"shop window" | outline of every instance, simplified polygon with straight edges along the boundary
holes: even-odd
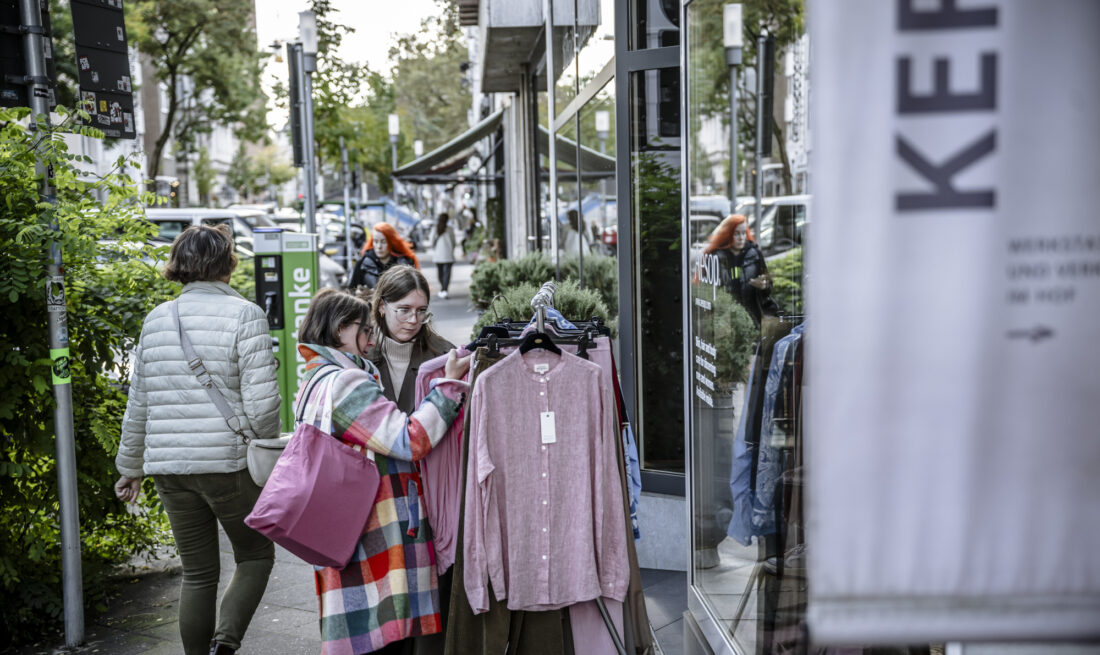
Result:
[[[635,327],[637,416],[633,417],[639,428],[643,469],[673,472],[684,471],[683,414],[683,363],[682,294],[679,102],[679,73],[677,68],[637,71],[630,76],[630,212],[634,230],[633,259],[637,309]]]
[[[633,50],[678,46],[680,42],[679,5],[678,0],[628,0],[629,6],[630,39],[628,47]]]

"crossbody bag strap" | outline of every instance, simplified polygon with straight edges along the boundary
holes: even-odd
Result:
[[[227,425],[231,431],[239,435],[247,444],[251,439],[242,430],[240,419],[233,410],[224,396],[216,386],[212,377],[194,348],[187,334],[182,327],[179,315],[178,299],[171,303],[171,315],[179,336],[188,366],[212,402],[222,415]]]
[[[301,422],[307,420],[306,414],[308,409],[310,396],[314,393],[317,385],[326,377],[332,374],[337,373],[342,369],[333,365],[325,366],[330,370],[318,370],[312,377],[307,384],[307,386],[297,398],[295,412],[295,418],[296,422]],[[310,423],[314,422],[316,415],[316,408],[307,419]]]
[[[320,429],[331,435],[333,431],[333,424],[332,419],[334,399],[334,392],[332,387],[335,382],[335,377],[330,385],[321,391],[325,396],[312,406],[313,411],[308,418],[312,424],[316,419],[316,410],[321,409],[321,422]],[[343,353],[334,350],[330,352],[337,364],[332,365],[333,370],[323,375],[327,376],[332,372],[337,373],[345,369],[359,369],[352,359]],[[361,446],[355,445],[353,448],[366,456],[370,460],[375,461],[375,452]],[[322,377],[319,371],[310,382],[312,383]],[[309,398],[307,394],[302,398]]]

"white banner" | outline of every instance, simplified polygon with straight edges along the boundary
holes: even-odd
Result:
[[[812,637],[820,643],[910,643],[1004,639],[1049,640],[1100,638],[1100,7],[1096,0],[815,0],[808,3],[811,40],[814,223],[808,237],[807,426],[809,619]]]

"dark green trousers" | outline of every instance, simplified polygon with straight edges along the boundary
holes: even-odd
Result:
[[[179,627],[186,655],[208,655],[212,638],[234,649],[239,648],[246,630],[263,596],[274,561],[274,545],[270,540],[245,525],[243,521],[256,503],[260,490],[245,469],[234,473],[155,476],[156,488],[169,518],[182,563],[183,575],[179,607]],[[217,526],[220,522],[232,545],[236,570],[222,598],[219,612],[216,607],[220,570],[219,540]]]

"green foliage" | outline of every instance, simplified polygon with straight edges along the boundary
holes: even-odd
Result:
[[[472,274],[470,292],[472,301],[481,309],[486,309],[495,297],[521,285],[533,285],[536,289],[547,281],[555,280],[554,265],[549,255],[544,253],[530,253],[518,258],[495,261],[479,261]],[[594,291],[613,317],[617,316],[618,294],[617,262],[615,258],[595,254],[584,257],[585,289]],[[561,259],[562,278],[575,284],[578,280],[578,260],[575,256]],[[565,313],[571,318],[578,315]]]
[[[611,314],[597,292],[591,289],[580,289],[575,281],[569,280],[558,284],[554,297],[554,306],[567,318],[582,320],[598,317],[602,319],[614,329],[615,323]],[[491,304],[490,309],[482,313],[472,330],[471,338],[476,338],[482,327],[493,324],[504,318],[510,318],[517,321],[527,321],[533,314],[530,302],[541,285],[524,282],[507,289]]]
[[[255,275],[254,258],[240,259],[238,266],[231,275],[229,285],[246,299],[251,300],[255,300]]]
[[[726,127],[729,123],[729,68],[725,61],[723,42],[723,0],[698,0],[688,8],[693,31],[688,65],[693,93],[689,133],[699,134],[701,121],[706,118],[719,118]],[[804,33],[804,0],[743,0],[743,59],[740,71],[755,70],[757,59],[757,40],[763,27],[776,39],[776,70],[780,71],[784,51]],[[742,73],[738,86],[738,138],[746,152],[753,152],[756,135],[756,88],[746,84],[747,77]],[[728,163],[720,175],[709,175],[704,172],[715,164],[702,156],[703,148],[694,147],[692,165],[693,175],[698,179],[728,179]],[[772,116],[773,128],[777,129],[774,143],[784,164],[784,176],[789,188],[790,170],[789,163],[785,161],[784,143],[779,124]],[[782,79],[777,71],[776,80],[780,84]]]
[[[618,316],[618,260],[614,257],[595,254],[586,254],[583,259],[584,288],[596,291],[613,316]],[[561,258],[562,279],[579,281],[579,258],[572,256]]]
[[[437,0],[438,14],[423,19],[417,33],[399,37],[395,46],[390,49],[390,59],[393,64],[394,97],[397,111],[401,117],[402,132],[408,134],[407,144],[419,139],[424,142],[425,151],[431,151],[468,129],[467,114],[472,100],[462,67],[469,58],[467,43],[459,22],[457,3]]]
[[[635,196],[639,250],[637,261],[641,262],[641,291],[635,315],[640,336],[638,347],[647,355],[642,359],[640,432],[644,435],[674,435],[683,433],[683,338],[681,315],[683,303],[681,234],[682,224],[680,171],[663,153],[646,151],[636,155],[637,178]],[[683,467],[683,439],[655,438],[648,442],[646,459],[658,467]]]
[[[802,286],[802,268],[803,264],[802,249],[800,246],[789,251],[782,256],[773,260],[768,264],[773,286],[772,295],[779,305],[783,315],[799,315],[804,314]]]
[[[0,109],[0,311],[7,319],[0,323],[0,426],[0,501],[5,510],[0,516],[0,591],[6,599],[0,608],[0,632],[8,632],[14,642],[59,624],[62,610],[57,477],[55,468],[54,407],[46,309],[46,276],[50,241],[55,241],[63,254],[80,514],[85,598],[89,610],[102,605],[111,588],[103,583],[107,570],[134,555],[148,554],[165,539],[167,520],[149,494],[140,512],[128,513],[111,489],[117,476],[113,464],[126,397],[129,357],[147,311],[168,297],[166,286],[155,268],[165,249],[146,246],[156,229],[140,219],[143,202],[152,202],[151,194],[139,194],[132,181],[117,174],[125,160],[119,159],[113,172],[101,178],[83,175],[74,165],[82,157],[68,153],[59,131],[67,130],[101,139],[99,130],[76,126],[62,107],[63,125],[52,129],[42,119],[34,133],[25,127],[29,109]],[[35,166],[36,153],[55,172],[56,208],[40,201]],[[107,201],[95,200],[106,190]]]
[[[210,206],[210,196],[216,176],[208,150],[205,146],[199,148],[198,160],[195,165],[193,174],[196,181],[197,188],[201,205],[206,206]]]
[[[127,29],[131,44],[136,46],[153,66],[157,80],[166,86],[163,123],[150,158],[148,176],[151,180],[158,175],[163,155],[171,140],[176,151],[195,152],[196,135],[209,132],[216,125],[232,125],[241,138],[252,141],[263,138],[267,128],[263,93],[260,86],[261,60],[265,55],[257,50],[254,15],[255,5],[252,0],[130,0],[126,9]]]

